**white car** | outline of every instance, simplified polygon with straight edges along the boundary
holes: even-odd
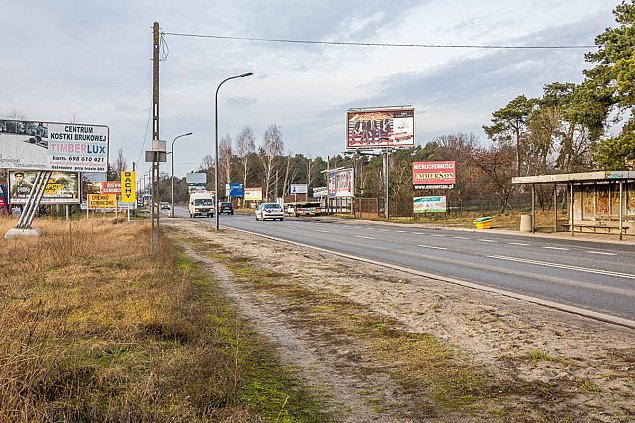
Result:
[[[278,219],[283,222],[284,216],[284,212],[283,207],[276,203],[261,203],[255,211],[255,216],[256,220],[261,220],[263,221],[267,219],[275,220]]]

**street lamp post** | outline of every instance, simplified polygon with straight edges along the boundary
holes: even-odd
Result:
[[[216,90],[215,99],[215,158],[214,162],[215,168],[215,202],[214,206],[215,216],[215,230],[219,232],[219,215],[218,210],[219,188],[218,156],[218,93],[221,86],[226,82],[232,79],[247,77],[253,75],[252,71],[242,74],[229,77],[223,80],[218,86]]]
[[[172,166],[171,167],[171,218],[174,218],[174,159],[174,144],[176,140],[182,137],[192,135],[192,132],[187,132],[189,133],[182,134],[174,138],[172,142],[171,153],[172,153],[171,162]]]

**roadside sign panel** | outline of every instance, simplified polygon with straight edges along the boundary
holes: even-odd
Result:
[[[293,194],[307,194],[308,192],[308,185],[306,184],[291,184],[290,189],[290,193]]]
[[[453,161],[440,161],[436,162],[412,162],[412,173],[413,185],[415,189],[431,189],[436,188],[439,186],[450,185],[453,187],[456,181],[455,173],[456,175],[455,162]]]
[[[73,172],[52,172],[51,176],[42,197],[41,204],[80,204],[78,174]],[[36,171],[11,171],[9,174],[9,195],[11,204],[26,204],[31,188],[38,172]]]
[[[328,193],[330,197],[354,197],[354,189],[353,168],[349,169],[342,169],[335,171],[330,171],[328,177]]]
[[[0,168],[86,172],[106,172],[107,168],[109,137],[109,130],[107,126],[69,123],[15,120],[0,120]]]
[[[127,172],[123,171],[121,174],[121,201],[125,203],[136,203],[135,178],[135,172]]]
[[[357,111],[351,110],[347,111],[346,119],[347,133],[347,141],[346,148],[351,149],[385,147],[411,147],[415,145],[414,114],[414,108],[405,108],[403,109],[384,109]]]
[[[100,192],[103,194],[113,194],[120,195],[121,193],[121,183],[118,181],[108,181],[104,182],[100,182],[101,186]]]
[[[424,197],[413,197],[413,209],[414,213],[447,212],[447,207],[446,196],[428,196]]]
[[[254,188],[245,188],[244,193],[244,200],[247,201],[261,201],[262,199],[262,188],[260,187],[256,187]]]
[[[230,197],[243,197],[244,195],[244,187],[242,183],[230,183],[228,192]]]
[[[116,194],[87,194],[88,204],[88,209],[98,209],[102,208],[109,209],[115,209],[117,205]]]
[[[189,184],[202,185],[207,183],[207,174],[205,173],[187,173],[186,176],[186,183]]]

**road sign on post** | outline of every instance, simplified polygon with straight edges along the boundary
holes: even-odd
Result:
[[[135,181],[135,172],[127,172],[123,171],[121,174],[121,201],[125,203],[136,203]]]

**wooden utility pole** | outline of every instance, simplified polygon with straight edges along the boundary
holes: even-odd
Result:
[[[152,131],[153,149],[160,139],[159,134],[159,76],[160,42],[159,23],[154,21],[153,32],[153,95],[152,108],[153,122]],[[158,154],[155,153],[152,163],[152,199],[151,206],[152,228],[152,237],[153,241],[158,241],[159,223],[159,161]]]

